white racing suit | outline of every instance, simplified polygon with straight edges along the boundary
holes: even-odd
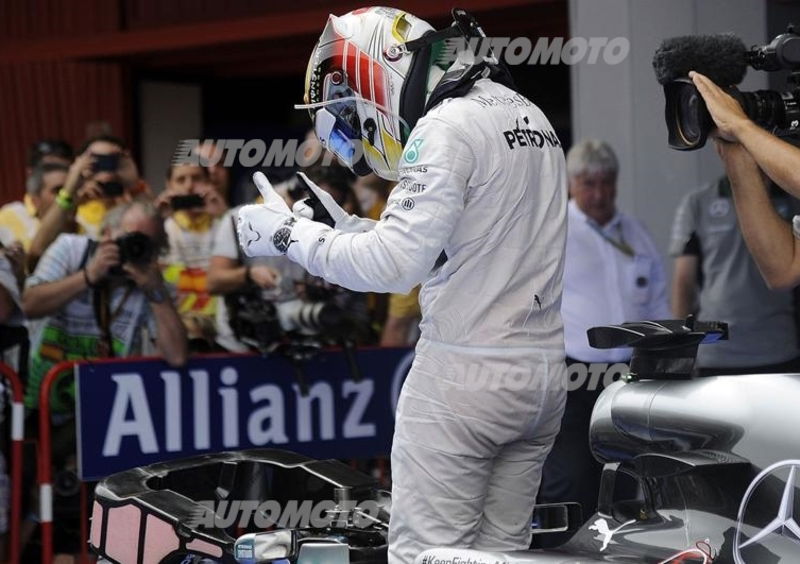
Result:
[[[416,357],[400,396],[392,452],[393,498],[390,531],[390,563],[411,563],[422,550],[440,545],[500,550],[527,549],[530,540],[531,516],[543,464],[559,428],[566,392],[563,333],[560,311],[567,200],[564,159],[560,143],[544,114],[530,101],[504,86],[483,78],[463,97],[448,99],[427,113],[414,128],[399,165],[400,180],[374,229],[364,233],[344,233],[302,218],[295,224],[287,254],[311,273],[352,290],[405,293],[424,280],[420,296],[423,317]]]

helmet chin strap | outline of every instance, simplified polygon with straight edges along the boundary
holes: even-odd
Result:
[[[489,78],[517,91],[512,77],[505,64],[494,56],[492,52],[476,61],[476,54],[470,50],[470,46],[477,43],[477,52],[481,52],[480,43],[486,36],[474,18],[462,9],[455,8],[451,12],[454,20],[453,24],[445,29],[429,32],[418,38],[407,42],[403,46],[405,51],[412,53],[414,58],[401,91],[400,114],[412,130],[421,117],[444,99],[463,96],[470,91],[476,81],[482,78]],[[446,71],[431,62],[431,51],[433,43],[446,40],[463,37],[466,49],[458,52],[455,60]]]
[[[445,99],[464,96],[471,90],[477,80],[487,78],[506,86],[511,90],[518,91],[513,79],[505,66],[492,64],[484,61],[475,64],[454,69],[447,72],[428,96],[424,110],[423,115]]]

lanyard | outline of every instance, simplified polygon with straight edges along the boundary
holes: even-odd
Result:
[[[608,235],[602,228],[592,221],[588,221],[589,226],[594,230],[605,240],[625,255],[632,258],[635,256],[635,251],[631,246],[627,244],[624,238],[621,224],[618,225],[619,239],[615,239]]]
[[[130,284],[126,284],[127,287],[123,296],[114,311],[112,312],[111,307],[112,289],[107,280],[97,288],[93,289],[93,302],[95,314],[95,319],[101,331],[101,336],[98,351],[100,357],[114,357],[113,342],[113,337],[111,331],[111,325],[113,321],[121,312],[126,302],[131,295],[135,287]]]

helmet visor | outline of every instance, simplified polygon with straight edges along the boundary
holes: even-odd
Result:
[[[360,136],[354,136],[353,130],[344,119],[338,117],[326,108],[321,108],[316,112],[314,122],[316,135],[324,147],[332,152],[348,167],[352,167],[357,159],[357,147],[360,143]]]

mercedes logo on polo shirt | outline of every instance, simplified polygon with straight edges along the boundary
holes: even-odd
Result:
[[[709,207],[709,213],[711,217],[718,218],[726,216],[730,210],[730,203],[729,199],[725,198],[718,198],[711,203]]]

